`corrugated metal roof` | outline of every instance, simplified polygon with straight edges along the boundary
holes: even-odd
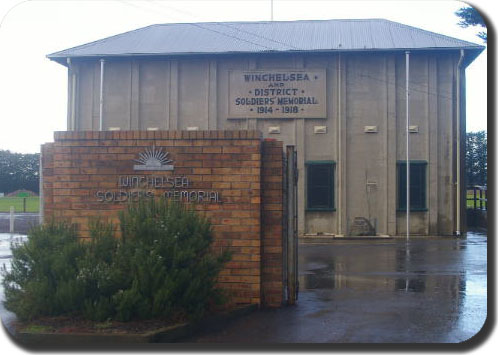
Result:
[[[483,46],[383,19],[362,19],[360,20],[324,20],[302,21],[197,23],[185,23],[153,25],[117,35],[48,55],[48,58],[61,62],[68,57],[93,57],[203,54],[316,51],[391,50],[454,49],[464,49],[472,52],[475,58],[484,48]]]

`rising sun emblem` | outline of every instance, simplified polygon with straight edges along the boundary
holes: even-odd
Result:
[[[168,158],[169,154],[168,152],[163,152],[161,148],[157,149],[155,146],[149,147],[151,148],[146,148],[145,152],[139,154],[139,159],[133,160],[139,164],[134,166],[134,170],[159,170],[163,171],[168,170],[173,170],[172,160]]]

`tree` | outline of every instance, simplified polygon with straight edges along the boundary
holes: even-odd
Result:
[[[8,193],[20,189],[26,189],[38,193],[39,191],[39,153],[29,154],[13,153],[7,150],[0,150],[0,192]]]
[[[454,13],[462,20],[459,22],[459,27],[466,28],[470,26],[478,26],[482,27],[486,30],[486,23],[477,10],[471,7],[463,7]],[[477,34],[477,36],[487,42],[487,32],[482,31]]]
[[[481,185],[487,185],[487,136],[486,131],[480,131],[478,132],[468,132],[466,140],[466,178],[468,186]]]

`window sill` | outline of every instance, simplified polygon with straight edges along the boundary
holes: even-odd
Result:
[[[308,212],[333,212],[337,210],[334,208],[306,208],[305,211]]]

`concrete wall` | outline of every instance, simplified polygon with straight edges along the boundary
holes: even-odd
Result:
[[[377,225],[377,233],[394,235],[405,233],[405,213],[396,211],[397,203],[396,161],[405,159],[405,52],[387,53],[353,53],[331,54],[217,56],[128,60],[108,59],[105,66],[103,125],[105,130],[115,126],[122,130],[155,128],[162,129],[186,129],[197,126],[199,130],[226,129],[230,130],[257,129],[266,137],[278,138],[286,145],[295,145],[298,153],[299,183],[299,233],[349,234],[354,217],[365,217]],[[427,211],[411,213],[411,232],[417,234],[452,234],[456,229],[455,220],[456,212],[455,201],[456,79],[458,51],[437,52],[411,52],[410,59],[410,107],[411,125],[418,125],[418,133],[411,133],[411,159],[427,161]],[[255,69],[321,69],[326,71],[326,118],[232,118],[228,116],[229,78],[230,70],[250,70]],[[74,113],[69,110],[68,130],[98,130],[100,66],[99,61],[75,61],[73,66],[76,76]],[[318,160],[335,160],[335,211],[305,211],[305,162]],[[326,126],[327,134],[314,134],[314,126]],[[377,126],[377,133],[364,133],[365,126]],[[280,126],[280,134],[270,134],[268,129],[273,126]]]

